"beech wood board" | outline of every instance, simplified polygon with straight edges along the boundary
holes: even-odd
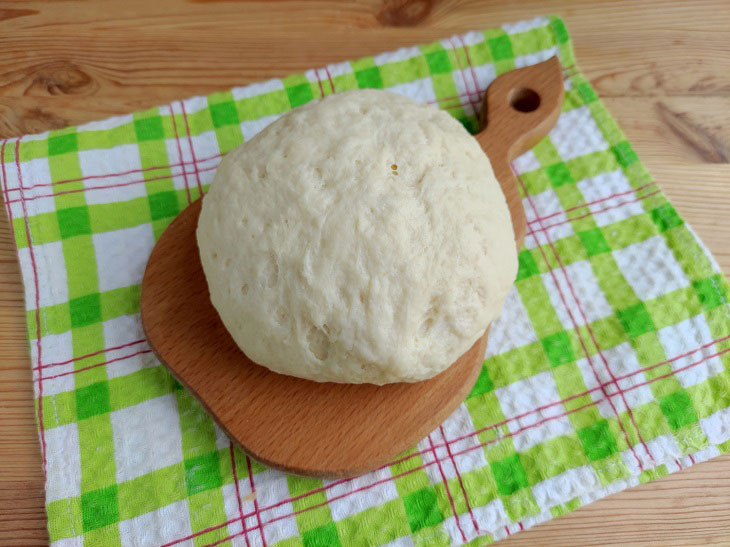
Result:
[[[435,429],[464,400],[476,381],[484,359],[488,330],[474,345],[446,370],[432,379],[414,383],[397,383],[388,385],[320,383],[275,373],[249,360],[230,337],[211,303],[194,233],[203,200],[199,199],[182,212],[162,235],[151,254],[143,279],[141,303],[142,322],[152,349],[178,380],[193,393],[231,438],[253,457],[266,464],[296,474],[331,478],[357,475],[386,464]],[[509,163],[548,133],[561,111],[564,78],[557,58],[536,65],[513,71],[498,77],[487,90],[485,100],[486,128],[476,136],[488,156],[505,194],[512,217],[517,248],[521,247],[525,233],[525,219],[522,201]]]

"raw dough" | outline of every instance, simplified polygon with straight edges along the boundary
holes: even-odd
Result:
[[[443,371],[473,344],[498,315],[517,272],[517,256],[509,211],[500,187],[480,146],[456,120],[441,110],[385,91],[363,90],[333,95],[290,111],[223,159],[203,204],[196,235],[212,301],[229,333],[250,359],[274,371],[317,381],[379,384],[427,379]]]

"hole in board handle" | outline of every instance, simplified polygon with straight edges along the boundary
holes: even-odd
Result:
[[[511,107],[520,112],[532,112],[538,109],[541,101],[538,93],[532,89],[526,88],[513,89],[510,94],[509,99],[509,103]]]

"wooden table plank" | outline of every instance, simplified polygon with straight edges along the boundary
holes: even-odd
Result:
[[[231,0],[90,2],[0,1],[0,139],[122,114],[196,94],[203,94],[338,61],[547,13],[562,15],[573,37],[579,64],[615,115],[648,168],[717,258],[726,274],[730,270],[730,7],[725,0],[690,2],[663,0],[593,2],[586,0],[573,2],[528,0],[524,2],[396,0],[358,2],[329,0],[261,2]],[[626,545],[730,544],[730,456],[725,456],[654,482],[610,497],[509,539],[504,545]],[[20,278],[7,219],[0,213],[0,495],[0,545],[35,545],[47,542],[39,450],[34,421]]]

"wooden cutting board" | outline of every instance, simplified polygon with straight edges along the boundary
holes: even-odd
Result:
[[[203,200],[198,200],[183,211],[161,236],[150,257],[142,282],[141,320],[152,349],[173,375],[193,393],[229,436],[254,458],[268,465],[293,473],[330,478],[357,475],[384,465],[432,431],[464,400],[479,375],[484,357],[488,331],[446,371],[427,381],[384,385],[319,383],[275,373],[250,361],[234,343],[211,304],[194,234]],[[559,116],[563,95],[563,77],[559,61],[554,58],[542,63],[506,73],[490,84],[485,99],[486,126],[476,137],[489,158],[505,194],[512,217],[517,248],[522,246],[526,225],[522,201],[509,163],[547,134]]]

